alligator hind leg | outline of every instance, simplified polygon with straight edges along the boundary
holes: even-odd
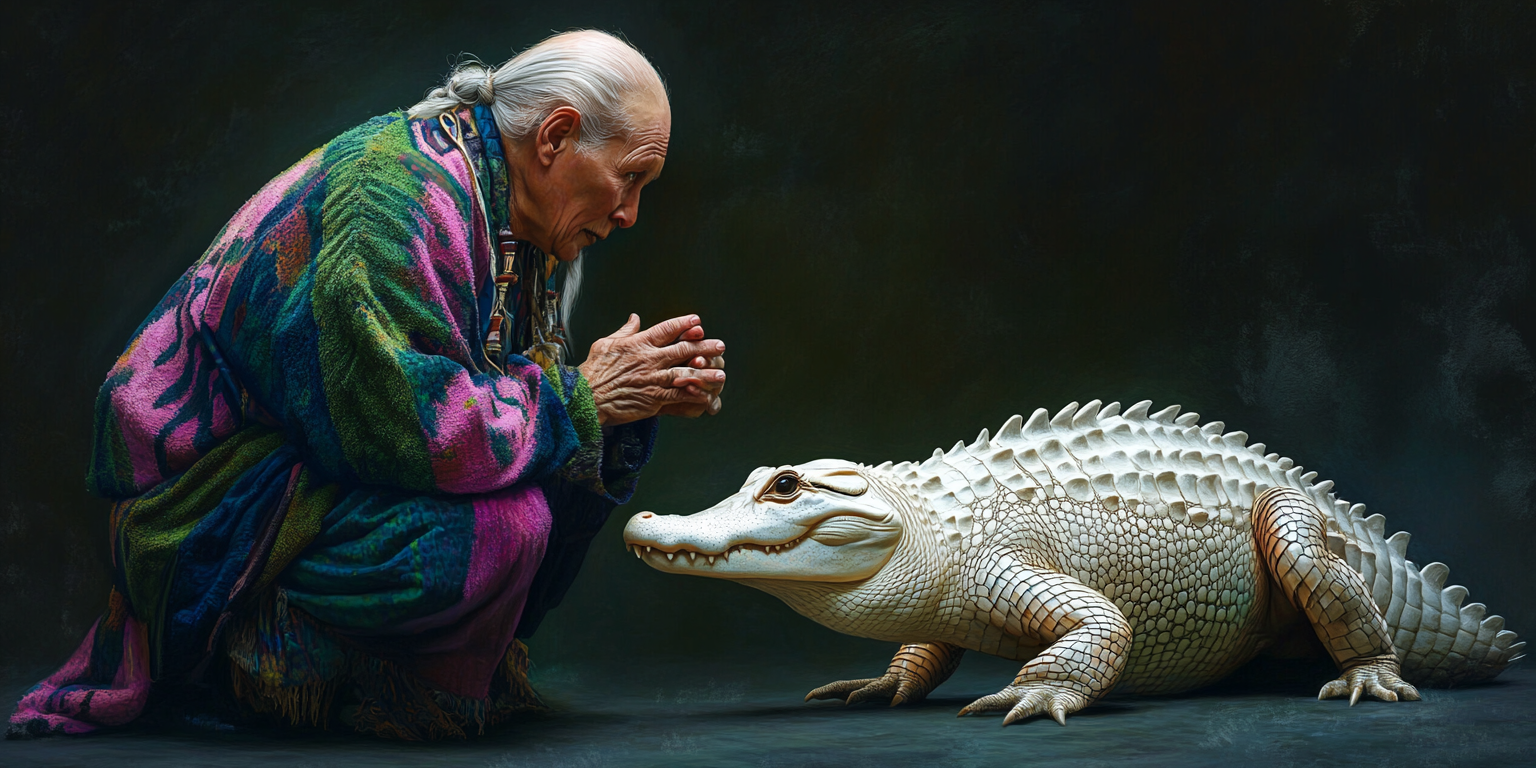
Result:
[[[805,701],[816,699],[842,699],[847,704],[854,704],[867,700],[889,701],[892,707],[908,701],[919,701],[950,677],[958,666],[965,650],[957,646],[940,642],[936,643],[913,643],[902,646],[895,655],[885,675],[879,678],[839,681],[818,688],[807,694]]]
[[[1349,695],[1352,707],[1364,692],[1385,701],[1419,700],[1417,689],[1400,679],[1400,664],[1392,646],[1388,627],[1361,575],[1326,549],[1324,514],[1304,495],[1291,488],[1273,488],[1263,493],[1254,503],[1253,518],[1259,553],[1280,593],[1306,615],[1317,635],[1342,672],[1341,677],[1322,686],[1318,699]]]

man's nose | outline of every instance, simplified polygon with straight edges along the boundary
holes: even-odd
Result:
[[[610,217],[618,228],[627,228],[632,226],[638,221],[639,194],[636,192],[625,199]]]

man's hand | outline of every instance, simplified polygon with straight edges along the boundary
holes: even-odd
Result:
[[[725,380],[722,340],[706,339],[697,315],[674,318],[642,331],[639,317],[632,314],[624,326],[614,333],[593,343],[588,359],[578,367],[592,389],[600,423],[607,427],[642,419],[661,413],[691,417],[719,411],[719,395]]]
[[[688,388],[690,392],[702,391],[710,397],[707,405],[691,402],[670,404],[660,409],[659,414],[693,418],[706,414],[713,415],[718,413],[722,406],[721,394],[724,386],[723,370],[725,363],[723,355],[718,355],[706,360],[700,356],[689,362],[690,369],[710,369],[722,372],[718,380],[710,380],[711,372],[696,370],[684,370],[674,381],[674,386]]]

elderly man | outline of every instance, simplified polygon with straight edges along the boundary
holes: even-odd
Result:
[[[585,31],[554,36],[496,68],[467,64],[411,111],[378,117],[336,138],[270,182],[245,205],[140,326],[100,390],[89,486],[115,502],[111,518],[114,579],[108,608],[66,666],[25,695],[11,721],[11,734],[75,733],[134,720],[146,706],[152,681],[168,701],[201,689],[235,710],[297,723],[344,722],[363,732],[404,739],[461,738],[535,704],[521,642],[568,586],[592,536],[614,506],[628,499],[651,452],[656,415],[694,416],[719,410],[724,344],[706,337],[696,316],[678,317],[643,331],[634,315],[575,368],[563,362],[566,272],[584,248],[636,222],[641,190],[663,170],[671,117],[662,81],[641,53],[607,34]]]

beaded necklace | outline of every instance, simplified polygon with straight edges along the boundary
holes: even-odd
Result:
[[[461,121],[455,113],[444,113],[438,117],[439,126],[462,155],[468,168],[474,198],[493,245],[491,270],[493,277],[494,293],[483,343],[485,359],[492,368],[503,373],[509,349],[522,349],[521,354],[542,368],[565,362],[567,348],[559,306],[561,297],[555,285],[559,261],[525,240],[518,239],[507,226],[497,228],[479,183],[470,151],[465,141],[465,128],[475,128]],[[493,152],[489,142],[500,142],[492,130],[480,130],[480,143],[487,156]],[[489,122],[489,110],[477,107],[475,111],[476,123]],[[493,175],[497,169],[487,168]]]

